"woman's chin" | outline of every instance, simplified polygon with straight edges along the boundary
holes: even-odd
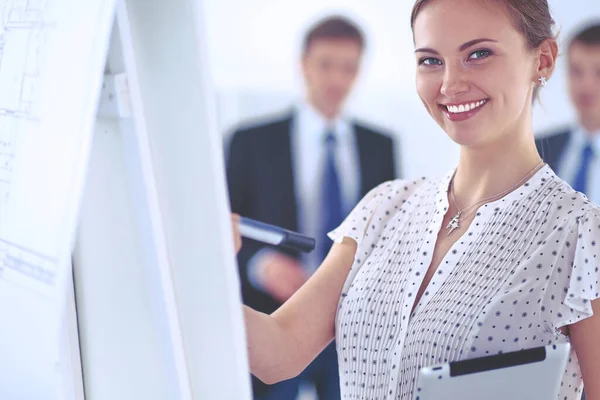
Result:
[[[481,140],[480,132],[471,131],[467,130],[461,130],[451,129],[446,132],[452,141],[461,146],[470,147],[475,147],[480,144]]]

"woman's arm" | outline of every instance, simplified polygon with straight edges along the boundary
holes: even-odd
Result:
[[[586,400],[600,400],[600,299],[591,302],[594,315],[569,326],[569,333],[571,341],[578,358],[584,382],[586,396]]]
[[[270,384],[296,376],[330,343],[334,336],[336,310],[343,286],[354,260],[357,244],[353,239],[345,238],[341,244],[334,244],[329,254],[313,276],[284,304],[270,316],[244,306],[248,350],[251,373],[264,382]]]

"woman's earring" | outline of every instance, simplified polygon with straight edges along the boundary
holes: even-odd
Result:
[[[547,82],[548,82],[546,78],[547,77],[542,76],[538,79],[540,82],[541,86],[546,86]]]

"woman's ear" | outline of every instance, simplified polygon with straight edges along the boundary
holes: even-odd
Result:
[[[538,58],[537,68],[536,75],[533,80],[537,81],[540,77],[544,77],[549,80],[553,73],[556,66],[556,62],[558,57],[558,45],[555,39],[546,39],[539,47],[537,52]]]

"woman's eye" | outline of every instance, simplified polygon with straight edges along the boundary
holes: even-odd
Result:
[[[440,65],[442,64],[441,60],[435,58],[427,57],[429,58],[424,58],[419,61],[419,65],[427,65],[429,66]]]
[[[482,59],[488,57],[491,53],[490,51],[486,50],[478,50],[474,52],[469,56],[469,59]]]

